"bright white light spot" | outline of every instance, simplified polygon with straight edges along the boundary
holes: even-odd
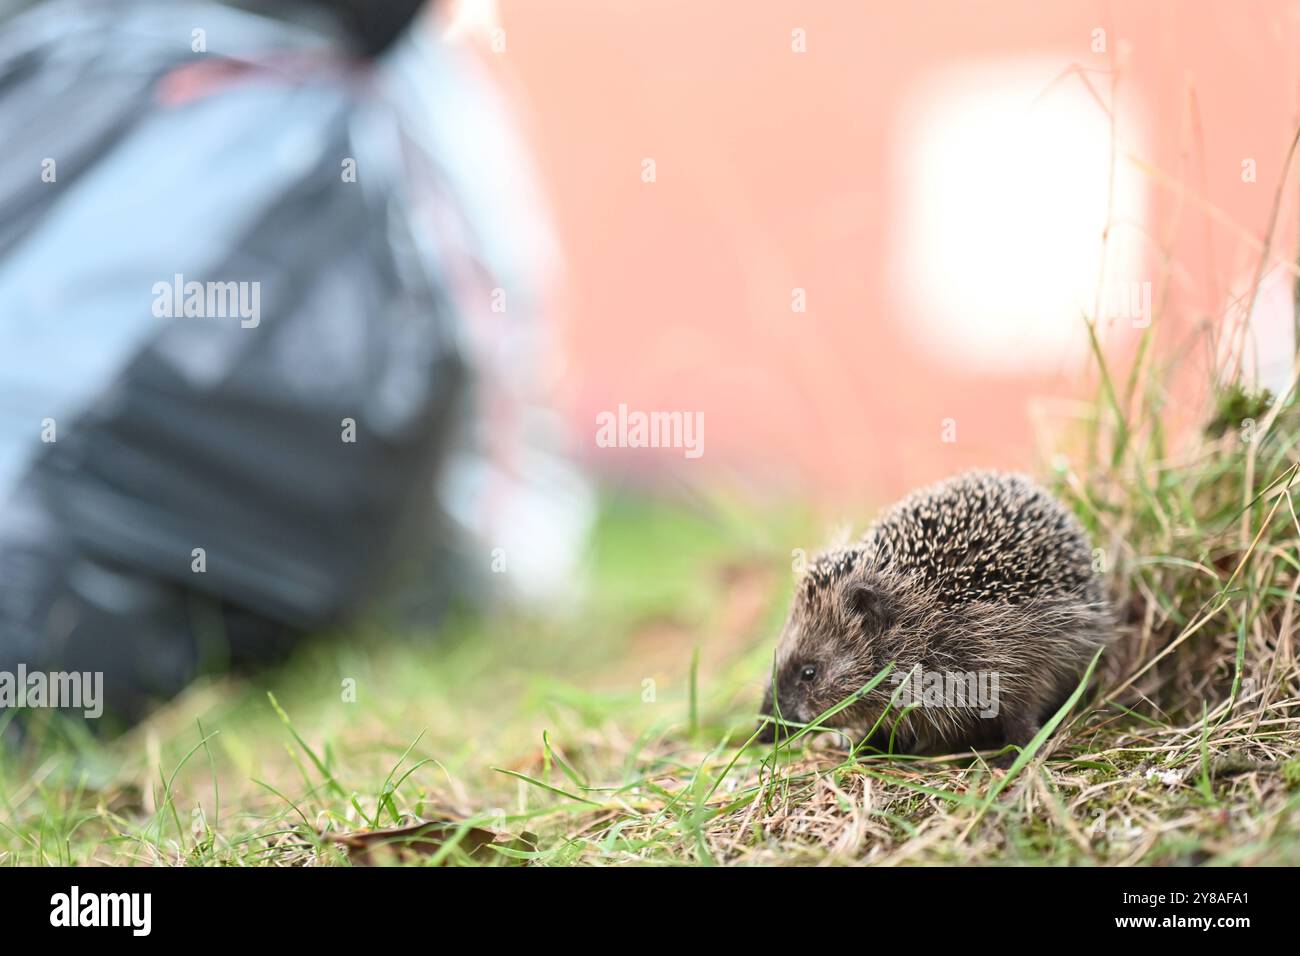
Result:
[[[911,328],[924,344],[949,361],[1000,371],[1059,368],[1063,360],[1084,354],[1088,342],[1082,316],[1094,314],[1108,208],[1111,130],[1109,118],[1076,75],[1060,78],[1069,60],[1035,58],[957,65],[934,75],[906,98],[899,122],[897,180],[902,204],[894,220],[902,231],[892,274]],[[1120,123],[1106,283],[1099,325],[1139,328],[1150,317],[1151,277],[1143,274],[1142,237],[1133,225],[1145,218],[1146,192],[1139,174],[1124,162],[1123,153],[1136,148],[1134,131]],[[1092,74],[1093,87],[1105,97],[1108,77]]]
[[[1245,383],[1258,388],[1267,388],[1277,395],[1285,393],[1289,387],[1295,350],[1295,305],[1291,272],[1276,267],[1262,278],[1249,322],[1243,334],[1241,323],[1251,297],[1249,291],[1254,280],[1253,270],[1240,276],[1232,289],[1232,295],[1225,311],[1226,319],[1219,344],[1218,362],[1225,378],[1230,378],[1239,361]]]
[[[447,18],[447,24],[443,34],[444,39],[455,40],[468,35],[485,35],[498,25],[499,19],[497,0],[456,0]]]

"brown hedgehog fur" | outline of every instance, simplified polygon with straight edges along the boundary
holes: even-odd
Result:
[[[915,492],[884,512],[859,543],[818,555],[801,578],[779,643],[762,713],[777,717],[773,689],[781,720],[803,724],[856,693],[892,661],[891,675],[824,723],[860,734],[871,730],[899,688],[919,688],[928,675],[994,675],[997,682],[996,705],[951,694],[940,703],[902,710],[897,704],[879,727],[883,741],[892,736],[894,750],[915,753],[950,753],[973,746],[1025,745],[1075,688],[1097,650],[1109,641],[1114,625],[1087,536],[1075,517],[1040,486],[1020,475],[975,470]],[[778,724],[769,721],[765,738],[775,739]]]

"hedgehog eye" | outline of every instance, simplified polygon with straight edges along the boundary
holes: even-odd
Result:
[[[805,682],[809,682],[815,679],[817,672],[816,666],[811,665],[805,665],[800,672],[800,679]]]

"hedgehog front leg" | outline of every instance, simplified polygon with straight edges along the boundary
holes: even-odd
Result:
[[[1041,729],[1041,724],[1030,712],[1026,711],[1014,711],[1005,715],[1002,722],[1004,746],[1011,745],[1023,749],[1028,745]],[[998,758],[993,765],[1008,769],[1019,755],[1018,751],[1012,751]]]

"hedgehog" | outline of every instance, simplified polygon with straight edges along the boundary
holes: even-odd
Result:
[[[1109,643],[1115,623],[1086,533],[1072,512],[1025,475],[973,470],[919,490],[886,510],[858,542],[819,554],[802,574],[780,637],[764,703],[761,738],[771,742],[789,732],[789,723],[808,724],[842,701],[850,703],[819,723],[863,740],[902,753],[931,754],[1026,745],[1075,690],[1097,652]],[[866,685],[891,664],[888,674],[868,691]]]

